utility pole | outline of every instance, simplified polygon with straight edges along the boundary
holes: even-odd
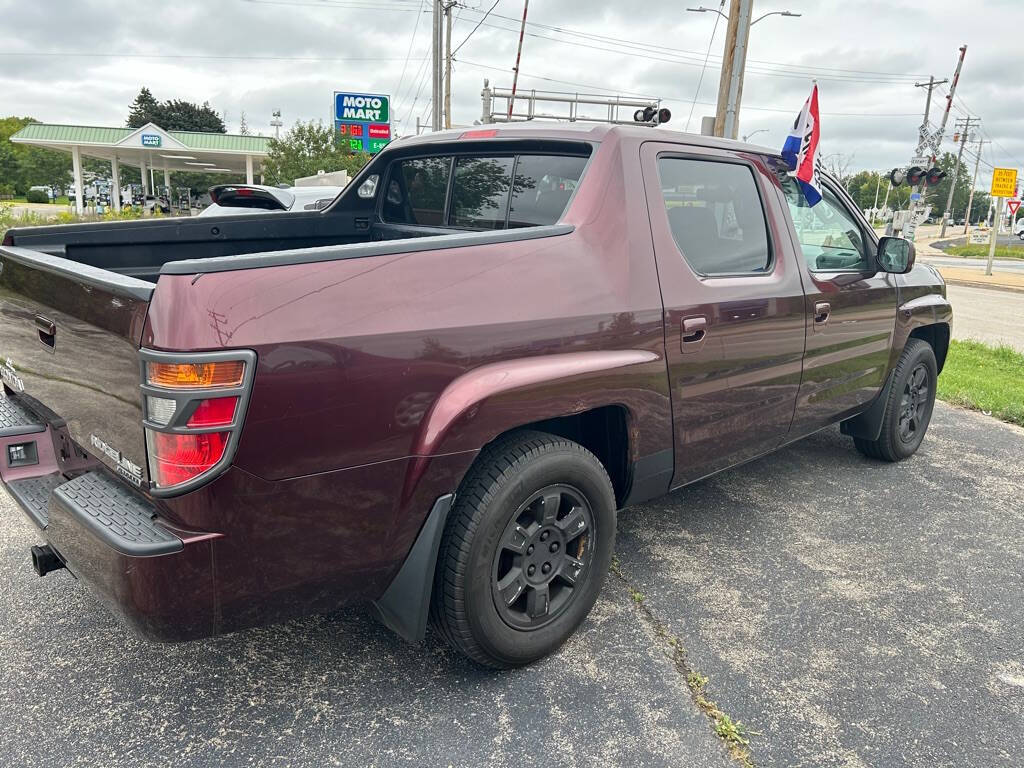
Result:
[[[736,139],[738,134],[738,109],[742,95],[743,79],[751,22],[753,0],[733,0],[728,18],[725,45],[718,94],[715,122],[715,136]]]
[[[277,109],[272,112],[272,119],[269,124],[275,129],[275,139],[279,139],[279,130],[283,125],[281,118],[281,110]]]
[[[452,126],[451,117],[451,70],[452,64],[451,41],[452,25],[453,21],[451,11],[456,2],[452,1],[444,5],[445,23],[445,50],[444,99],[444,127],[449,130]]]
[[[517,86],[522,49],[528,10],[529,0],[524,0],[524,8],[519,39],[511,94],[508,105],[508,113],[507,117],[511,121],[513,111],[513,107]]]
[[[969,116],[958,122],[957,129],[962,131],[962,135],[952,178],[941,225],[940,237],[945,237],[950,212],[963,154],[965,146],[967,142],[970,128],[972,122],[977,122],[976,118]]]
[[[433,0],[432,27],[432,112],[431,131],[440,131],[442,126],[443,93],[442,40],[443,30],[441,18],[443,11],[442,0]]]
[[[975,168],[967,208],[965,215],[965,222],[963,234],[967,234],[969,230],[971,216],[971,212],[973,204],[973,199],[979,171],[982,152],[984,143],[990,143],[979,137]]]

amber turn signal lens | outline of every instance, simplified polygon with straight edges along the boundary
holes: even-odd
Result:
[[[240,360],[230,360],[197,364],[183,363],[175,363],[147,362],[147,381],[150,385],[169,389],[216,388],[239,387],[243,382],[244,362]]]

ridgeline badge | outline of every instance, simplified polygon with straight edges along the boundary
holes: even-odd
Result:
[[[141,487],[142,479],[142,470],[141,466],[136,464],[94,434],[90,434],[90,441],[93,447],[113,461],[116,466],[118,473],[136,485]]]

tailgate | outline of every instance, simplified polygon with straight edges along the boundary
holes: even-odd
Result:
[[[148,481],[141,409],[139,345],[154,284],[25,248],[6,246],[0,248],[0,378],[13,397],[52,421],[54,428],[65,422],[69,433],[77,445],[138,486]],[[59,464],[75,457],[57,456]]]

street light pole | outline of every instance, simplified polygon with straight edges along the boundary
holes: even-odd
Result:
[[[715,12],[728,20],[715,119],[715,136],[737,139],[738,133],[739,106],[741,102],[746,58],[748,46],[750,28],[756,23],[769,16],[775,15],[797,17],[802,14],[786,11],[775,11],[764,14],[756,19],[751,20],[753,0],[734,0],[729,16],[716,9],[702,6],[697,8],[687,8],[693,12]]]
[[[746,142],[752,137],[761,132],[769,132],[769,129],[757,129],[749,134],[742,136],[742,142]]]

